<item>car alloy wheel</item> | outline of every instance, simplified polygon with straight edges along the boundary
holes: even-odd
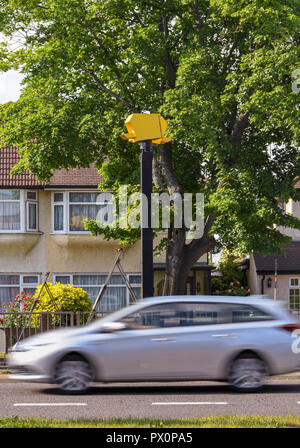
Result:
[[[240,391],[249,391],[256,390],[262,387],[264,384],[265,379],[267,375],[267,369],[265,364],[262,360],[255,356],[251,357],[240,357],[234,360],[231,366],[229,374],[228,381],[234,388]]]
[[[59,363],[56,369],[54,379],[56,384],[58,384],[61,390],[68,392],[82,392],[88,389],[89,384],[92,380],[93,376],[92,371],[89,365],[86,361],[78,359],[79,360],[65,360]]]

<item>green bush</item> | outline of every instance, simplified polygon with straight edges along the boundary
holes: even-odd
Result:
[[[92,302],[90,297],[88,293],[81,288],[74,287],[74,286],[69,284],[67,285],[59,283],[54,284],[50,283],[46,283],[54,299],[55,303],[54,304],[47,291],[45,287],[41,294],[37,305],[34,311],[39,311],[43,312],[50,311],[48,312],[59,311],[72,312],[81,311],[91,311],[92,307]],[[43,285],[39,285],[36,290],[35,297],[37,297]]]
[[[0,314],[0,327],[21,328],[26,322],[26,326],[32,328],[40,328],[40,316],[37,314],[29,315],[35,302],[33,313],[46,312],[71,312],[84,311],[88,312],[92,310],[92,302],[88,293],[81,288],[77,288],[72,285],[66,285],[58,283],[54,285],[50,283],[46,283],[52,295],[55,302],[51,299],[45,287],[44,287],[38,301],[37,298],[43,285],[38,286],[33,296],[29,296],[23,292],[17,295],[14,299],[7,303],[4,303],[2,308],[4,313],[10,314]],[[58,325],[70,325],[70,316],[67,314],[61,316],[53,314],[51,318],[51,324],[55,326]],[[88,315],[82,315],[79,322],[82,324],[86,322]]]
[[[54,301],[51,298],[48,293],[46,288],[43,289],[36,307],[35,312],[53,312],[57,311],[62,312],[75,312],[84,311],[88,312],[92,310],[92,302],[88,293],[81,288],[73,287],[75,286],[69,284],[67,285],[59,283],[54,284],[50,283],[47,283],[48,288],[52,294]],[[61,316],[53,314],[52,317],[52,325],[70,325],[70,316],[66,314]],[[83,315],[79,317],[81,325],[87,321],[87,315]],[[37,297],[43,285],[39,285],[34,296]]]
[[[221,283],[217,284],[217,282],[212,283],[213,289],[213,294],[215,295],[228,296],[249,296],[251,291],[250,290],[247,286],[242,285],[239,281],[235,281],[237,282],[230,282],[229,285],[225,285]]]
[[[218,270],[220,271],[221,275],[216,277],[212,277],[211,281],[212,285],[212,290],[213,294],[218,295],[247,296],[250,295],[250,290],[247,285],[242,272],[239,268],[239,261],[241,261],[242,257],[238,252],[230,252],[225,249],[222,252],[218,266]]]

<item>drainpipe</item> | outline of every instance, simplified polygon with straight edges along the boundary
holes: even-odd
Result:
[[[265,276],[264,274],[261,280],[261,294],[264,295],[264,284]]]

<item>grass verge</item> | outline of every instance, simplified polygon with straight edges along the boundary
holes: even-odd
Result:
[[[0,428],[277,428],[300,427],[300,416],[293,416],[289,415],[285,416],[232,416],[219,415],[200,418],[172,419],[163,420],[161,419],[135,419],[131,418],[121,419],[89,419],[66,420],[39,418],[20,418],[18,417],[0,418]]]

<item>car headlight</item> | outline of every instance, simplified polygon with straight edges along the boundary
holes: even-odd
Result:
[[[27,344],[18,342],[8,350],[10,351],[8,352],[24,352],[29,351],[45,346],[52,344],[51,342],[36,344]]]

